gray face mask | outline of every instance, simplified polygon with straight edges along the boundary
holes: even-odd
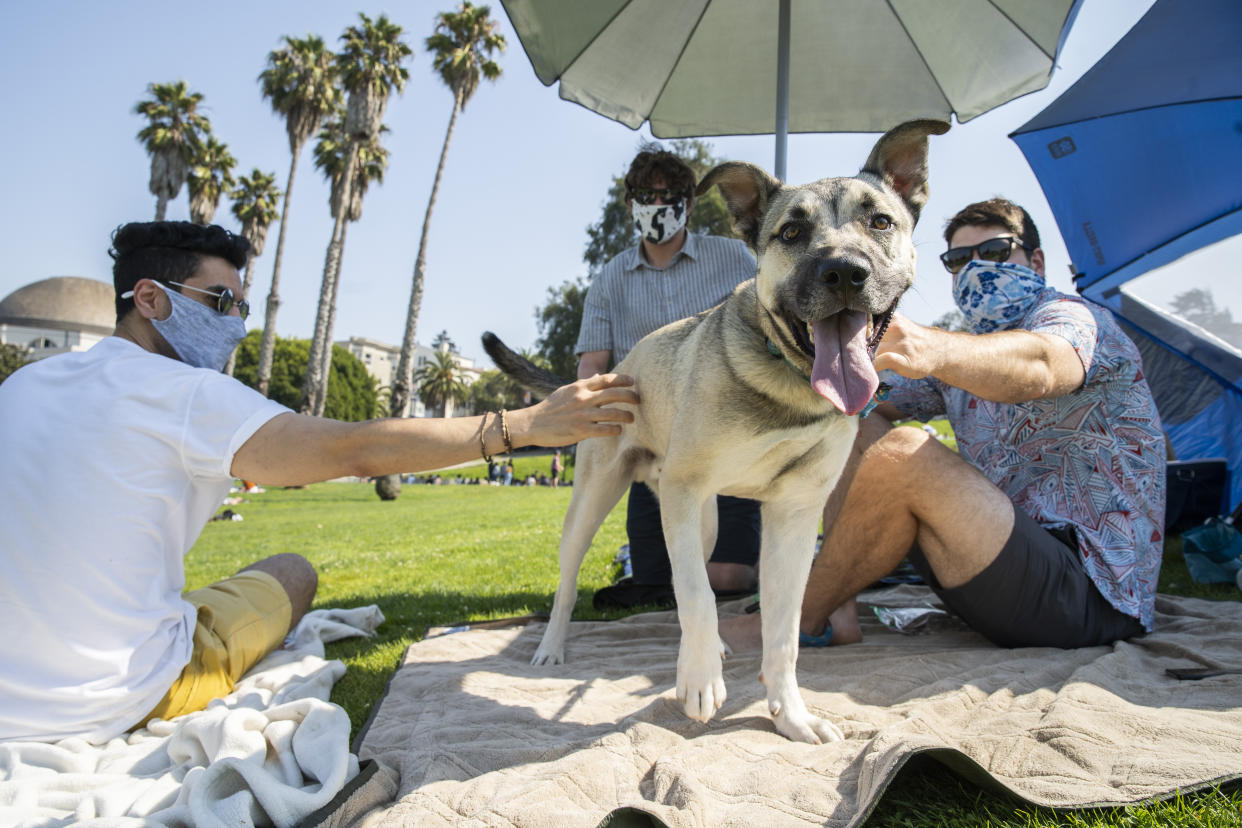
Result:
[[[241,317],[221,314],[214,309],[157,283],[169,298],[173,310],[166,320],[152,319],[153,326],[170,344],[184,363],[221,372],[231,355],[246,334],[245,324]]]

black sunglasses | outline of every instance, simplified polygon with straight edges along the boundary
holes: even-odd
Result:
[[[221,314],[227,314],[236,305],[240,319],[246,320],[249,314],[250,306],[247,300],[236,300],[233,291],[229,288],[225,288],[218,293],[175,281],[169,280],[168,284],[216,297],[216,309]]]
[[[955,274],[971,261],[977,258],[986,261],[999,263],[1008,261],[1015,246],[1029,253],[1034,249],[1011,236],[1006,236],[986,240],[977,245],[952,248],[941,254],[940,259],[945,267],[950,273]]]
[[[652,205],[658,198],[667,204],[682,200],[687,196],[686,190],[678,188],[661,188],[640,187],[628,189],[628,195],[635,201],[642,205]]]

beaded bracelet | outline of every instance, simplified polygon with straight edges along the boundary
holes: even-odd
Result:
[[[513,446],[511,441],[511,437],[506,417],[506,409],[500,409],[500,418],[502,434],[502,438],[508,455],[512,456],[513,452]]]
[[[486,451],[485,440],[486,424],[488,412],[485,411],[482,416],[479,437],[480,446],[482,457],[489,466],[492,462],[492,458]]]

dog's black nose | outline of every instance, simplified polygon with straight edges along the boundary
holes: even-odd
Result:
[[[864,262],[857,258],[846,256],[834,256],[821,262],[819,270],[820,278],[830,287],[839,287],[848,286],[857,288],[863,285],[869,276],[869,272]]]

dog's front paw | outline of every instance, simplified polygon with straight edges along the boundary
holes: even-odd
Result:
[[[678,667],[676,692],[678,700],[682,702],[687,716],[703,723],[708,722],[727,699],[721,664],[721,654],[713,648],[708,650],[705,659],[699,654],[694,657],[688,657],[684,645]]]
[[[777,730],[791,740],[814,744],[820,744],[842,740],[844,736],[840,729],[830,722],[812,715],[804,710],[797,711],[783,707],[775,701],[769,701],[770,709]]]
[[[550,649],[546,649],[541,645],[537,650],[531,661],[531,665],[554,665],[564,663],[564,656],[562,648]]]

